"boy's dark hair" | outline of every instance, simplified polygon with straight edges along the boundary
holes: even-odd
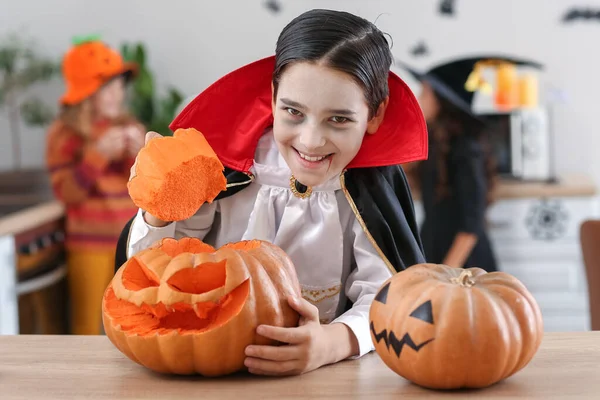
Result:
[[[276,63],[273,75],[274,97],[276,97],[279,82],[287,64],[300,61],[317,62],[351,75],[362,88],[369,108],[369,118],[375,115],[380,104],[388,95],[388,78],[392,57],[388,42],[381,31],[372,23],[362,18],[346,12],[316,9],[304,13],[292,20],[282,31],[277,41],[275,55]]]

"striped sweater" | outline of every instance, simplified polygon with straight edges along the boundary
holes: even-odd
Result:
[[[108,160],[94,148],[95,140],[103,134],[110,125],[96,126],[92,134],[92,139],[87,140],[58,120],[48,130],[46,160],[54,194],[66,207],[66,246],[68,250],[88,251],[89,250],[114,251],[121,231],[128,220],[136,214],[137,208],[129,197],[126,184],[135,158],[128,157],[118,162]]]

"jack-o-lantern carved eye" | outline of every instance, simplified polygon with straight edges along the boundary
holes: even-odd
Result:
[[[204,263],[193,268],[186,268],[178,271],[170,277],[167,281],[170,287],[177,291],[185,293],[200,294],[210,292],[210,291],[224,286],[226,279],[226,260],[214,263],[210,262]]]
[[[160,283],[160,280],[153,271],[150,270],[136,258],[132,258],[123,272],[123,278],[122,276],[123,285],[127,290],[138,291],[150,287],[158,287]]]
[[[386,285],[381,288],[374,299],[374,300],[379,302],[386,305],[388,292],[389,291],[390,283],[387,283]]]
[[[123,331],[143,336],[166,332],[170,330],[180,330],[188,334],[203,332],[220,327],[240,312],[250,293],[250,280],[246,279],[238,286],[220,298],[209,298],[205,301],[190,303],[186,301],[179,301],[171,303],[157,302],[143,302],[139,305],[117,298],[112,286],[106,293],[105,305],[109,310],[114,321]],[[227,275],[227,259],[215,262],[205,262],[193,267],[180,269],[166,279],[166,283],[173,291],[190,295],[200,295],[224,287]],[[135,292],[160,286],[161,280],[154,271],[146,266],[140,257],[133,257],[127,263],[122,275],[122,284],[125,289]],[[176,255],[181,253],[177,248],[166,245],[167,250]],[[184,251],[189,246],[184,242]],[[205,248],[199,248],[200,252]]]
[[[427,300],[427,301],[423,303],[414,310],[409,316],[423,321],[434,325],[433,317],[431,300]]]

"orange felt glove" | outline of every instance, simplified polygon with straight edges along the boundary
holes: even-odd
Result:
[[[211,147],[202,134],[197,129],[177,129],[173,137],[157,137],[150,140],[139,152],[135,166],[135,174],[128,184],[129,195],[135,204],[152,215],[164,221],[178,221],[186,219],[194,215],[203,203],[212,201],[220,192],[226,189],[226,179],[223,173],[224,167]]]

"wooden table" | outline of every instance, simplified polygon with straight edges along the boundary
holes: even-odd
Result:
[[[548,333],[538,353],[527,367],[512,377],[484,390],[445,392],[422,389],[397,376],[383,364],[374,352],[358,360],[341,362],[300,376],[281,378],[267,378],[242,374],[219,379],[206,379],[199,377],[175,377],[156,374],[134,363],[117,351],[105,336],[0,336],[0,400],[73,399],[225,399],[229,398],[240,399],[348,399],[418,399],[471,398],[492,400],[510,398],[531,399],[600,399],[600,332]]]

